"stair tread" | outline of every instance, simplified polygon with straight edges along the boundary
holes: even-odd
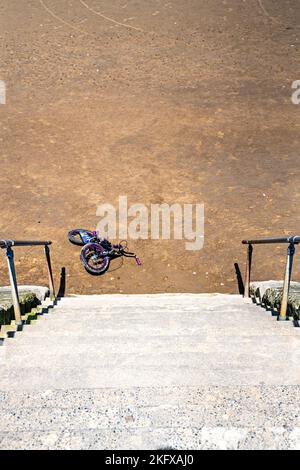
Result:
[[[294,327],[293,322],[279,322],[268,312],[238,296],[218,295],[167,295],[150,296],[84,296],[62,299],[35,323],[26,326],[12,338],[6,339],[0,349],[1,380],[0,385],[0,415],[2,426],[0,433],[0,448],[19,448],[23,441],[27,448],[100,448],[134,448],[137,441],[142,442],[144,448],[162,445],[204,447],[210,445],[221,434],[229,447],[241,445],[245,448],[257,438],[258,447],[262,434],[273,445],[278,437],[278,428],[282,425],[281,441],[295,447],[300,439],[300,419],[294,411],[294,402],[300,399],[300,329]]]

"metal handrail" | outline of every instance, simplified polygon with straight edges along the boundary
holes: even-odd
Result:
[[[22,325],[21,311],[19,299],[18,289],[15,266],[14,261],[14,252],[12,247],[25,246],[23,247],[34,246],[44,246],[44,251],[46,259],[49,282],[50,297],[53,301],[55,298],[55,290],[52,270],[50,252],[49,246],[53,243],[50,241],[29,241],[7,240],[0,240],[0,248],[6,249],[6,255],[7,259],[10,282],[12,291],[12,298],[13,302],[15,319],[16,325]]]
[[[283,290],[279,315],[278,320],[287,320],[287,314],[288,298],[292,273],[293,262],[293,258],[295,253],[295,245],[298,245],[300,242],[300,236],[292,236],[272,238],[267,238],[247,240],[243,240],[242,243],[248,245],[247,254],[246,272],[244,293],[244,297],[250,297],[251,268],[252,268],[253,245],[260,244],[277,244],[286,243],[289,245],[287,251],[287,256],[284,279]]]
[[[4,248],[8,246],[48,246],[52,244],[52,242],[50,241],[28,241],[8,240],[0,240],[0,248]]]
[[[290,236],[286,237],[277,237],[265,238],[249,240],[243,240],[242,243],[245,244],[262,244],[291,243],[296,244],[300,243],[300,236]]]

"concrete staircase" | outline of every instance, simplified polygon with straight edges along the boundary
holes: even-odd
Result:
[[[177,449],[300,448],[300,415],[298,411],[300,396],[300,329],[293,326],[292,322],[278,322],[270,313],[238,296],[220,295],[164,294],[160,295],[122,295],[76,296],[62,299],[34,324],[24,326],[24,330],[5,340],[0,349],[0,449]]]

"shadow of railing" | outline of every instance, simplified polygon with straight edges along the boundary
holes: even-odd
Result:
[[[239,294],[244,296],[245,290],[244,284],[242,276],[239,266],[239,264],[238,263],[234,263],[234,266],[236,274],[237,281]]]
[[[65,297],[66,287],[66,268],[64,267],[61,268],[60,281],[59,289],[58,291],[57,298],[60,299],[64,297]]]

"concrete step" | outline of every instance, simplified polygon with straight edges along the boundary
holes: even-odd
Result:
[[[68,449],[107,448],[111,449],[170,448],[261,448],[294,448],[300,445],[300,418],[294,407],[300,398],[300,328],[294,328],[292,322],[278,322],[270,313],[244,300],[240,296],[167,294],[150,296],[86,296],[62,299],[57,306],[32,325],[25,325],[23,331],[6,340],[0,351],[1,378],[0,385],[0,448],[59,448]]]
[[[89,309],[94,307],[103,309],[135,307],[140,306],[141,308],[148,307],[152,308],[165,306],[165,308],[197,308],[198,305],[204,308],[208,308],[223,307],[227,306],[253,304],[252,301],[246,300],[240,296],[228,295],[217,295],[185,294],[167,294],[157,295],[106,295],[84,296],[72,297],[64,298],[58,301],[57,308],[85,308]]]
[[[142,309],[137,306],[129,306],[125,308],[116,307],[109,309],[103,309],[94,307],[89,309],[88,307],[78,309],[72,308],[56,308],[49,312],[50,313],[58,317],[64,316],[66,317],[72,315],[72,316],[93,315],[97,314],[102,316],[114,318],[116,316],[126,315],[135,317],[142,314],[146,316],[149,315],[165,316],[188,315],[194,316],[199,315],[208,315],[225,316],[231,313],[242,316],[248,313],[253,315],[262,316],[265,312],[271,316],[271,312],[268,312],[260,307],[246,304],[243,307],[234,305],[230,307],[227,306],[221,309],[205,308],[201,308],[201,307],[185,309],[177,307],[172,309],[168,308],[146,307]],[[45,315],[46,318],[49,315]]]
[[[50,317],[53,313],[57,316],[66,315],[80,315],[90,313],[97,313],[103,315],[109,315],[112,317],[119,314],[135,314],[144,312],[148,314],[153,313],[164,315],[175,314],[189,314],[194,315],[203,313],[206,314],[212,314],[225,315],[229,312],[238,312],[242,315],[247,313],[255,315],[272,315],[271,310],[267,310],[263,307],[257,304],[252,304],[247,303],[239,305],[234,304],[231,306],[226,305],[219,308],[219,306],[213,307],[197,305],[192,307],[168,306],[164,308],[161,306],[143,306],[143,309],[137,305],[119,306],[105,306],[107,307],[93,306],[89,307],[87,306],[78,308],[75,306],[64,307],[49,309]]]
[[[49,310],[49,314],[44,315],[40,318],[47,319],[54,317],[57,319],[63,318],[68,319],[71,317],[75,319],[81,319],[84,317],[95,317],[114,320],[117,318],[135,318],[150,317],[165,318],[192,317],[197,318],[202,316],[204,318],[221,318],[225,317],[246,318],[255,318],[265,320],[266,317],[275,318],[271,311],[267,311],[259,306],[247,305],[241,306],[233,306],[230,308],[226,306],[222,310],[214,309],[203,309],[200,307],[196,309],[189,309],[187,310],[178,308],[174,309],[145,308],[134,307],[109,309],[93,308],[90,309],[86,308],[77,309],[73,308],[67,309],[60,309],[56,308]]]
[[[0,448],[16,448],[49,449],[53,448],[70,449],[106,448],[113,449],[160,449],[164,448],[183,449],[216,448],[221,449],[251,448],[298,449],[300,444],[299,417],[294,408],[294,403],[299,401],[299,387],[268,387],[264,386],[246,387],[229,387],[209,387],[199,388],[189,387],[117,389],[49,390],[34,393],[17,391],[13,393],[0,392],[1,413],[3,429],[0,433]]]
[[[61,306],[49,309],[49,313],[53,313],[58,315],[65,314],[82,314],[82,312],[88,312],[114,316],[116,314],[136,313],[137,311],[148,313],[150,312],[165,315],[173,312],[176,313],[185,313],[196,314],[201,312],[206,313],[222,314],[231,311],[237,312],[240,311],[240,313],[245,312],[261,314],[267,313],[271,315],[271,310],[268,310],[258,304],[242,303],[243,304],[238,304],[219,306],[205,306],[198,304],[191,306],[167,306],[164,308],[160,305],[146,305],[141,308],[137,305],[130,305],[116,306],[116,305],[101,307],[100,305],[86,306],[79,307],[74,305],[66,306]]]
[[[82,429],[78,431],[38,431],[6,432],[0,433],[0,448],[11,450],[19,449],[34,450],[143,450],[226,450],[234,450],[238,449],[251,450],[255,449],[260,450],[266,449],[271,450],[300,450],[300,427],[288,428],[275,426],[270,428],[253,426],[248,428],[240,428],[236,426],[223,426],[210,427],[204,426],[199,428],[181,427],[141,429],[117,429],[113,431],[109,429]]]
[[[79,370],[93,367],[96,368],[122,368],[125,370],[151,368],[154,373],[161,368],[181,368],[185,367],[188,371],[197,368],[200,370],[212,370],[222,368],[256,368],[258,369],[267,368],[273,360],[276,365],[276,359],[278,356],[283,363],[291,362],[300,373],[300,366],[296,366],[300,361],[300,343],[295,347],[282,345],[274,351],[268,347],[263,347],[259,348],[253,344],[251,347],[246,347],[236,351],[225,351],[215,352],[213,346],[210,351],[188,352],[180,352],[176,351],[168,352],[153,352],[152,354],[138,352],[107,352],[85,351],[81,353],[76,350],[71,353],[47,351],[42,352],[36,351],[30,356],[17,356],[14,352],[6,354],[4,358],[1,357],[2,367],[9,370],[11,367],[31,369],[38,367],[42,367],[46,364],[49,371],[58,369],[62,370],[75,367]]]
[[[125,408],[174,407],[190,407],[203,408],[208,413],[216,411],[216,405],[224,405],[226,419],[234,415],[240,424],[247,426],[252,425],[255,418],[264,419],[267,425],[272,426],[277,424],[281,426],[289,419],[292,425],[298,425],[300,418],[298,413],[291,414],[295,409],[295,403],[300,403],[300,386],[277,386],[257,385],[255,386],[230,386],[180,387],[176,386],[170,387],[157,387],[109,388],[93,389],[85,388],[74,390],[48,389],[44,391],[29,391],[15,390],[14,393],[0,391],[0,398],[1,410],[12,410],[17,407],[21,409],[32,408],[55,409],[59,408],[66,409],[82,409]],[[270,410],[264,417],[265,409]]]
[[[176,319],[168,317],[158,319],[150,317],[130,318],[107,319],[96,316],[94,317],[87,317],[83,319],[78,318],[67,321],[63,318],[53,319],[49,321],[40,322],[36,325],[40,332],[49,332],[54,330],[58,331],[66,328],[70,331],[91,330],[100,330],[105,331],[116,330],[125,328],[129,331],[133,329],[138,333],[142,334],[143,332],[160,330],[161,332],[168,330],[177,334],[181,331],[198,331],[217,326],[229,327],[237,325],[241,328],[246,327],[266,328],[266,323],[265,319],[253,319],[253,325],[249,325],[251,319],[247,318],[233,318],[229,316],[225,318],[211,318],[207,319],[200,317],[190,317],[186,318],[182,316]],[[292,327],[293,323],[291,322],[281,326],[276,320],[271,318],[267,320],[270,326],[277,327],[282,329]]]
[[[16,333],[14,338],[7,339],[4,344],[27,344],[43,342],[49,338],[56,344],[68,338],[72,338],[76,339],[78,343],[85,342],[90,338],[95,338],[94,341],[107,338],[137,338],[160,337],[164,338],[183,337],[205,337],[207,341],[225,338],[227,339],[236,337],[240,338],[249,337],[271,337],[286,336],[299,338],[300,334],[300,329],[294,327],[291,322],[270,322],[267,326],[254,323],[250,325],[242,324],[227,325],[220,322],[213,324],[204,324],[197,328],[193,327],[177,328],[173,326],[164,328],[152,327],[145,331],[141,328],[130,327],[132,328],[120,327],[116,325],[110,328],[95,328],[94,323],[78,327],[77,325],[67,325],[63,328],[50,327],[48,324],[46,329],[40,329],[40,323],[33,325],[26,325],[22,332]]]
[[[267,311],[258,305],[252,305],[246,304],[242,305],[225,306],[222,308],[215,308],[201,307],[201,305],[188,308],[183,308],[179,306],[162,308],[161,306],[143,306],[143,309],[137,305],[135,306],[129,306],[131,305],[121,307],[113,306],[110,308],[103,308],[95,306],[77,308],[72,306],[68,307],[55,308],[52,312],[48,312],[53,313],[59,316],[63,314],[66,315],[77,315],[97,313],[103,315],[109,315],[112,317],[116,315],[136,315],[138,312],[148,314],[166,315],[177,314],[189,314],[193,315],[200,314],[212,314],[225,315],[229,312],[234,312],[239,313],[245,312],[261,314]]]
[[[58,324],[54,323],[44,324],[40,323],[25,326],[24,331],[16,336],[18,338],[22,335],[30,335],[31,337],[42,336],[57,335],[60,337],[67,335],[82,336],[97,336],[101,337],[112,336],[126,336],[130,337],[139,336],[162,336],[199,335],[210,332],[214,335],[221,335],[232,336],[244,331],[250,334],[267,334],[273,332],[277,334],[283,331],[289,331],[291,336],[299,336],[299,329],[294,327],[291,322],[272,322],[266,325],[257,322],[252,324],[246,321],[238,322],[215,322],[195,324],[190,325],[183,322],[179,324],[169,322],[163,325],[155,324],[151,322],[138,324],[135,321],[130,324],[112,324],[105,326],[100,321],[83,322],[69,322]]]
[[[159,293],[157,294],[104,294],[82,295],[72,295],[61,299],[61,302],[70,303],[78,303],[78,301],[85,303],[83,304],[99,303],[99,301],[107,303],[111,302],[112,303],[120,302],[123,304],[126,302],[134,303],[139,302],[140,304],[152,302],[153,303],[158,302],[160,304],[161,300],[173,302],[193,302],[198,299],[202,302],[208,301],[211,303],[231,303],[236,301],[239,302],[243,301],[242,295],[234,294],[225,294],[213,293],[209,294],[205,293]]]
[[[117,301],[109,298],[105,300],[100,296],[95,296],[98,298],[93,302],[86,302],[80,298],[70,301],[69,298],[59,300],[54,309],[59,312],[64,311],[80,311],[85,310],[89,311],[94,310],[106,312],[110,312],[134,310],[138,309],[164,312],[171,311],[219,311],[234,309],[260,309],[263,307],[249,299],[244,299],[238,296],[231,301],[229,296],[224,296],[225,300],[223,299],[213,302],[209,298],[204,300],[197,297],[191,301],[182,298],[180,302],[165,299],[144,301],[140,302],[138,298],[132,295],[133,299],[127,300],[122,298]]]
[[[126,352],[136,353],[183,352],[203,352],[213,351],[218,354],[227,351],[237,352],[254,348],[261,350],[273,351],[275,341],[278,349],[279,348],[299,348],[300,336],[280,335],[278,331],[276,335],[261,334],[260,336],[246,335],[241,337],[235,336],[230,337],[221,335],[218,337],[205,333],[197,336],[193,335],[180,336],[176,337],[162,335],[158,336],[128,337],[109,336],[100,338],[97,336],[78,336],[64,335],[58,342],[56,337],[51,336],[35,337],[22,335],[19,339],[11,339],[6,341],[2,349],[2,354],[8,356],[15,354],[24,358],[33,351],[38,355],[53,352],[53,354],[64,352],[70,354],[78,354],[81,352],[105,353]]]
[[[266,369],[266,362],[258,368],[252,361],[248,367],[244,364],[234,364],[230,362],[219,367],[208,368],[190,365],[188,368],[185,363],[182,367],[175,365],[170,366],[144,365],[125,367],[116,365],[112,367],[92,367],[80,368],[71,366],[67,368],[63,367],[51,368],[45,364],[39,367],[5,368],[1,371],[1,390],[28,390],[69,389],[115,387],[135,387],[172,386],[203,386],[211,385],[226,386],[233,385],[237,386],[262,384],[271,385],[300,385],[299,362],[290,360],[290,367],[286,367],[286,363],[275,358],[273,362],[269,362]]]
[[[110,429],[119,430],[124,429],[128,430],[162,428],[196,428],[200,429],[204,426],[211,427],[236,427],[240,428],[253,427],[254,419],[257,427],[263,426],[276,427],[284,426],[293,427],[300,427],[299,417],[292,419],[290,417],[292,410],[288,407],[280,413],[274,411],[274,406],[269,407],[265,402],[264,410],[255,410],[252,403],[250,409],[241,414],[240,410],[246,408],[248,403],[237,400],[235,409],[232,404],[220,401],[218,405],[223,407],[224,411],[223,415],[216,413],[213,405],[209,406],[201,405],[182,405],[136,406],[127,403],[123,406],[83,406],[80,402],[79,406],[71,407],[58,406],[54,408],[44,407],[37,408],[32,401],[31,407],[12,409],[5,408],[1,414],[1,428],[7,432],[12,431],[18,432],[23,431],[64,431],[67,427],[68,431],[93,430],[105,430]],[[271,418],[267,417],[272,413]]]
[[[278,322],[276,317],[269,316],[263,317],[246,317],[229,315],[225,317],[198,315],[194,317],[192,316],[178,315],[178,317],[166,316],[155,316],[150,315],[146,316],[141,315],[136,317],[126,316],[104,317],[101,315],[96,314],[90,316],[86,314],[85,318],[81,317],[65,317],[49,318],[35,321],[30,323],[30,325],[38,324],[39,330],[44,331],[49,330],[57,325],[57,329],[68,327],[70,330],[82,327],[100,329],[122,328],[127,326],[129,330],[133,327],[139,328],[140,326],[144,326],[144,331],[148,328],[156,329],[159,325],[162,330],[166,328],[186,328],[190,329],[193,327],[198,329],[203,328],[223,326],[233,327],[239,324],[241,329],[245,327],[253,328],[258,327],[264,328],[267,326],[280,328],[280,331],[291,327],[295,327],[295,322],[291,321],[282,322]],[[24,325],[23,330],[28,330],[27,325]]]

